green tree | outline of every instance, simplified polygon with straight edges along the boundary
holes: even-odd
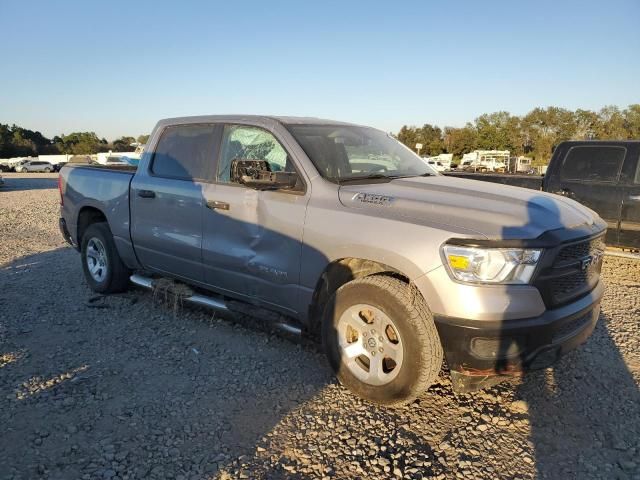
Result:
[[[628,106],[623,112],[625,128],[627,132],[627,138],[640,140],[640,104],[633,104]]]
[[[423,155],[436,155],[442,153],[445,149],[442,131],[439,127],[428,124],[424,124],[421,128],[404,126],[400,130],[397,136],[398,140],[410,148],[415,151],[415,146],[418,142],[424,146],[420,153]]]
[[[596,135],[598,139],[626,139],[628,135],[627,129],[625,127],[625,117],[618,107],[614,106],[604,106],[599,112],[599,120]]]
[[[147,143],[150,136],[150,135],[146,134],[148,135],[139,135],[137,138],[137,142],[141,144],[145,144]]]
[[[117,139],[112,143],[112,150],[118,152],[122,152],[131,151],[135,148],[131,146],[136,140],[132,137],[128,137],[124,136]]]
[[[99,147],[103,146],[100,140],[94,132],[75,132],[68,135],[63,135],[56,138],[56,144],[61,153],[70,154],[93,154],[104,150]]]
[[[530,146],[530,154],[534,159],[534,163],[538,165],[547,164],[552,154],[554,148],[559,142],[571,139],[575,135],[576,127],[573,112],[568,110],[556,107],[549,107],[545,109],[536,108],[523,117],[521,123],[521,128],[523,137]]]
[[[472,124],[468,123],[465,127],[460,128],[450,127],[445,127],[444,134],[444,143],[446,152],[451,153],[458,159],[461,158],[464,153],[468,153],[478,148],[478,143],[477,132]]]
[[[518,141],[513,130],[517,128],[518,123],[517,118],[511,116],[508,112],[501,111],[488,114],[484,114],[475,119],[475,127],[477,134],[477,144],[480,149],[493,150],[515,150],[518,146]]]
[[[600,127],[600,118],[596,112],[589,110],[577,109],[574,114],[574,119],[575,129],[573,139],[578,140],[586,140],[595,138]]]

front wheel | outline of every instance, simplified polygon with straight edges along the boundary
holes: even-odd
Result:
[[[395,277],[376,275],[354,280],[340,287],[331,298],[325,309],[323,319],[323,342],[329,362],[341,383],[361,398],[376,403],[391,406],[398,406],[411,402],[434,382],[442,366],[443,354],[438,334],[431,314],[423,298],[415,288]]]
[[[106,223],[102,222],[90,225],[82,236],[81,247],[81,252],[83,271],[88,284],[93,291],[100,293],[112,293],[121,292],[127,289],[130,272],[122,261],[115,246],[111,231]]]

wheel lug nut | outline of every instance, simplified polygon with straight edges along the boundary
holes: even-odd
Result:
[[[383,337],[381,336],[378,338],[380,342],[383,342]]]
[[[374,356],[375,356],[376,352],[375,351],[371,351],[371,355]]]
[[[371,329],[371,333],[375,335],[376,332],[375,329]]]
[[[379,350],[380,353],[384,353],[382,352],[384,351],[382,347],[380,347]]]
[[[369,334],[366,332],[364,332],[363,335],[365,337]]]

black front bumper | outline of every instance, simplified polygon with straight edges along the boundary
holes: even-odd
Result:
[[[547,311],[540,317],[514,320],[492,321],[469,320],[435,315],[435,321],[450,371],[454,390],[460,393],[472,391],[490,386],[504,380],[506,376],[523,375],[526,371],[548,367],[556,361],[560,356],[585,342],[593,331],[599,317],[600,303],[603,293],[603,286],[601,282],[589,294],[565,306]]]

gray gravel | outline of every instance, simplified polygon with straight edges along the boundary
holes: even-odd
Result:
[[[308,342],[299,343],[241,324],[218,319],[207,311],[185,308],[176,317],[171,309],[154,302],[150,293],[137,290],[110,297],[96,296],[84,283],[77,253],[64,245],[57,230],[58,196],[54,175],[4,175],[6,184],[0,191],[0,479],[50,478],[60,479],[333,478],[633,478],[640,479],[640,263],[607,257],[604,270],[608,288],[599,325],[590,341],[553,368],[530,375],[524,384],[506,383],[482,392],[455,397],[446,374],[415,403],[398,411],[378,408],[356,399],[334,381],[319,349]]]

